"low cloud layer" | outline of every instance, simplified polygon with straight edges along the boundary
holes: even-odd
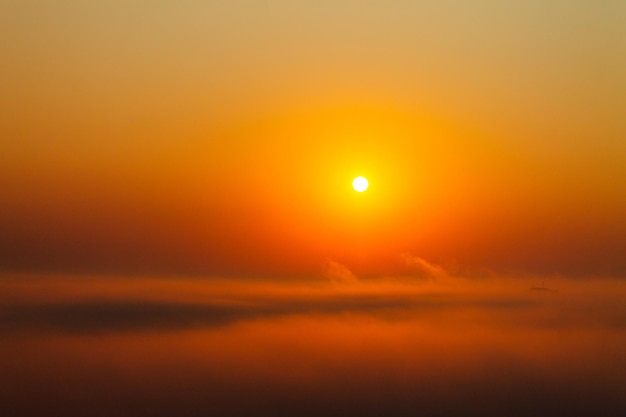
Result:
[[[491,314],[491,322],[505,320],[511,315],[517,315],[511,326],[587,326],[613,328],[626,328],[626,307],[619,299],[624,291],[619,280],[569,282],[565,280],[548,281],[553,286],[565,285],[562,291],[536,292],[533,279],[470,280],[451,277],[442,267],[427,262],[420,258],[406,255],[405,261],[428,280],[415,280],[411,277],[359,280],[345,266],[333,261],[328,261],[327,282],[287,283],[283,282],[231,283],[223,281],[134,280],[70,280],[0,281],[5,296],[0,300],[0,334],[25,333],[30,332],[88,334],[127,332],[162,332],[211,327],[221,327],[241,322],[294,317],[349,315],[366,316],[381,320],[410,320],[431,315],[455,314],[465,312]]]
[[[7,388],[0,393],[4,415],[36,416],[129,415],[142,417],[180,414],[190,416],[212,415],[413,416],[417,410],[424,415],[472,415],[551,416],[621,415],[626,409],[622,388],[626,383],[626,319],[625,290],[620,280],[578,281],[551,279],[545,284],[560,289],[558,293],[532,291],[536,279],[447,280],[406,278],[359,280],[350,285],[337,285],[334,280],[299,282],[270,281],[241,283],[224,280],[155,280],[80,278],[39,278],[0,280],[0,384]],[[413,260],[421,269],[427,266]]]

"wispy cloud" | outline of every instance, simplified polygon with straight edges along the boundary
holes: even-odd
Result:
[[[324,276],[334,283],[343,285],[348,284],[353,284],[358,283],[358,279],[348,267],[340,263],[330,259],[326,263],[324,272]]]
[[[431,280],[449,279],[451,275],[446,269],[439,265],[429,262],[422,258],[411,254],[407,252],[400,254],[400,258],[404,265],[408,270],[411,275],[420,278]]]

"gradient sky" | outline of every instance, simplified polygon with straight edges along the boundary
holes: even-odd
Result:
[[[388,0],[107,0],[0,0],[0,385],[1,417],[328,416],[626,416],[626,1],[622,0]],[[355,193],[350,183],[358,175],[368,177],[370,189]]]
[[[312,276],[321,273],[328,258],[346,265],[361,276],[398,273],[400,254],[407,253],[437,262],[458,264],[464,270],[573,275],[626,275],[626,76],[626,5],[622,0],[590,1],[279,1],[31,1],[1,1],[0,38],[2,92],[0,96],[0,268],[12,271],[229,275]],[[371,189],[358,196],[349,187],[356,174],[370,178]]]

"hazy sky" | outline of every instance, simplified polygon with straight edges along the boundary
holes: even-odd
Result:
[[[626,0],[551,0],[410,0],[180,0],[176,1],[0,0],[0,415],[5,416],[342,416],[625,416],[626,407]],[[354,192],[350,183],[361,174],[371,185],[365,193]]]
[[[393,274],[399,254],[407,252],[438,262],[455,261],[470,268],[579,275],[626,275],[626,117],[626,4],[622,1],[239,1],[32,1],[0,2],[1,67],[0,122],[0,268],[7,270],[240,274],[318,274],[327,259],[339,260],[362,275]],[[349,185],[355,175],[367,175],[372,186],[366,195],[356,197]]]

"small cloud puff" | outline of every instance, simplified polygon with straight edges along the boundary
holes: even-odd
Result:
[[[324,272],[324,276],[334,283],[339,284],[354,284],[358,282],[358,278],[344,265],[330,259],[326,263]]]
[[[411,275],[424,279],[431,280],[438,280],[451,278],[449,272],[441,266],[436,264],[431,263],[418,256],[415,256],[407,252],[400,254],[401,260],[410,271]]]

